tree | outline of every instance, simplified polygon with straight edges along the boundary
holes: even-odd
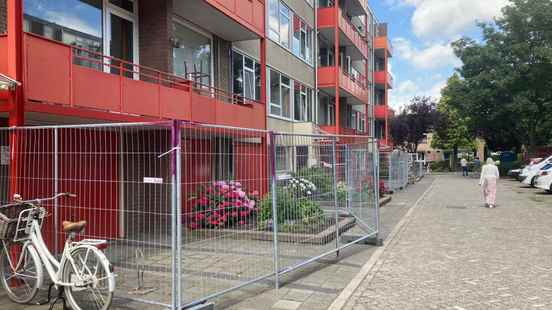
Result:
[[[417,97],[412,98],[410,104],[406,106],[402,113],[395,117],[391,121],[391,136],[396,144],[406,146],[410,152],[417,152],[418,146],[420,142],[425,136],[426,133],[432,130],[439,120],[440,115],[436,108],[436,102],[430,97]]]
[[[450,106],[454,107],[460,117],[466,120],[466,125],[473,134],[484,138],[491,148],[500,149],[520,148],[522,144],[529,144],[530,150],[539,144],[548,142],[552,136],[552,124],[550,120],[552,109],[552,38],[552,0],[512,0],[510,5],[503,9],[503,16],[492,24],[480,24],[483,34],[483,44],[468,38],[463,38],[453,43],[453,49],[462,62],[462,66],[457,70],[460,78],[451,94],[458,97],[450,102]]]
[[[452,162],[452,167],[456,167],[456,162],[459,149],[464,148],[474,149],[475,145],[475,135],[470,131],[469,126],[470,118],[461,116],[456,106],[461,105],[455,100],[464,100],[465,89],[463,88],[462,81],[458,75],[454,74],[447,82],[446,86],[442,91],[442,97],[437,105],[437,109],[441,116],[434,129],[434,134],[431,147],[453,151]]]

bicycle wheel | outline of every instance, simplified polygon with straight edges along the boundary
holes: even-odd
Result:
[[[1,281],[6,291],[9,298],[16,303],[28,303],[35,297],[42,283],[43,275],[42,264],[35,248],[31,245],[24,247],[18,243],[10,243],[4,242],[4,246],[2,246],[0,262],[0,273]]]
[[[65,292],[67,299],[73,310],[87,310],[92,309],[105,310],[110,307],[113,295],[114,287],[114,278],[109,268],[109,263],[104,254],[95,247],[87,246],[82,246],[73,250],[70,254],[74,262],[67,260],[63,267],[63,273],[62,277],[64,282],[76,284],[73,286],[65,287]]]

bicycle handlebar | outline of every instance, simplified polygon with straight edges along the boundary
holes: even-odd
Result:
[[[30,200],[16,200],[20,197],[22,197],[17,194],[14,195],[15,199],[16,199],[14,202],[9,204],[0,206],[0,208],[5,208],[13,206],[15,206],[23,204],[41,204],[42,202],[51,201],[57,199],[61,197],[67,197],[74,198],[78,196],[75,193],[65,192],[63,193],[59,193],[53,196],[46,198],[38,198]]]

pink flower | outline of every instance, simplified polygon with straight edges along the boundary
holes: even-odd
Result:
[[[203,206],[207,205],[209,204],[209,200],[208,198],[203,196],[204,197],[201,197],[198,201],[199,204]]]
[[[189,224],[189,228],[192,229],[198,229],[199,227],[199,225],[197,223],[193,222]]]
[[[240,211],[239,213],[240,217],[247,217],[249,215],[249,211]]]
[[[205,217],[206,216],[202,213],[196,213],[195,215],[195,219],[199,221],[203,220]]]
[[[246,222],[242,220],[240,221],[239,222],[240,225],[245,225],[246,223]]]
[[[237,191],[237,192],[240,198],[244,198],[246,195],[246,193],[244,191],[240,190]]]
[[[254,200],[250,200],[248,204],[248,208],[253,209],[255,207],[256,203]]]
[[[234,206],[238,208],[242,206],[242,202],[238,200],[234,202]]]

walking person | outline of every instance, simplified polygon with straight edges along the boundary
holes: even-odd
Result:
[[[463,157],[460,162],[462,169],[462,175],[467,177],[468,175],[468,164],[467,160]]]
[[[492,158],[488,158],[485,165],[482,167],[479,185],[483,187],[483,193],[485,201],[487,207],[492,208],[496,207],[496,196],[497,184],[499,177],[499,171]]]

